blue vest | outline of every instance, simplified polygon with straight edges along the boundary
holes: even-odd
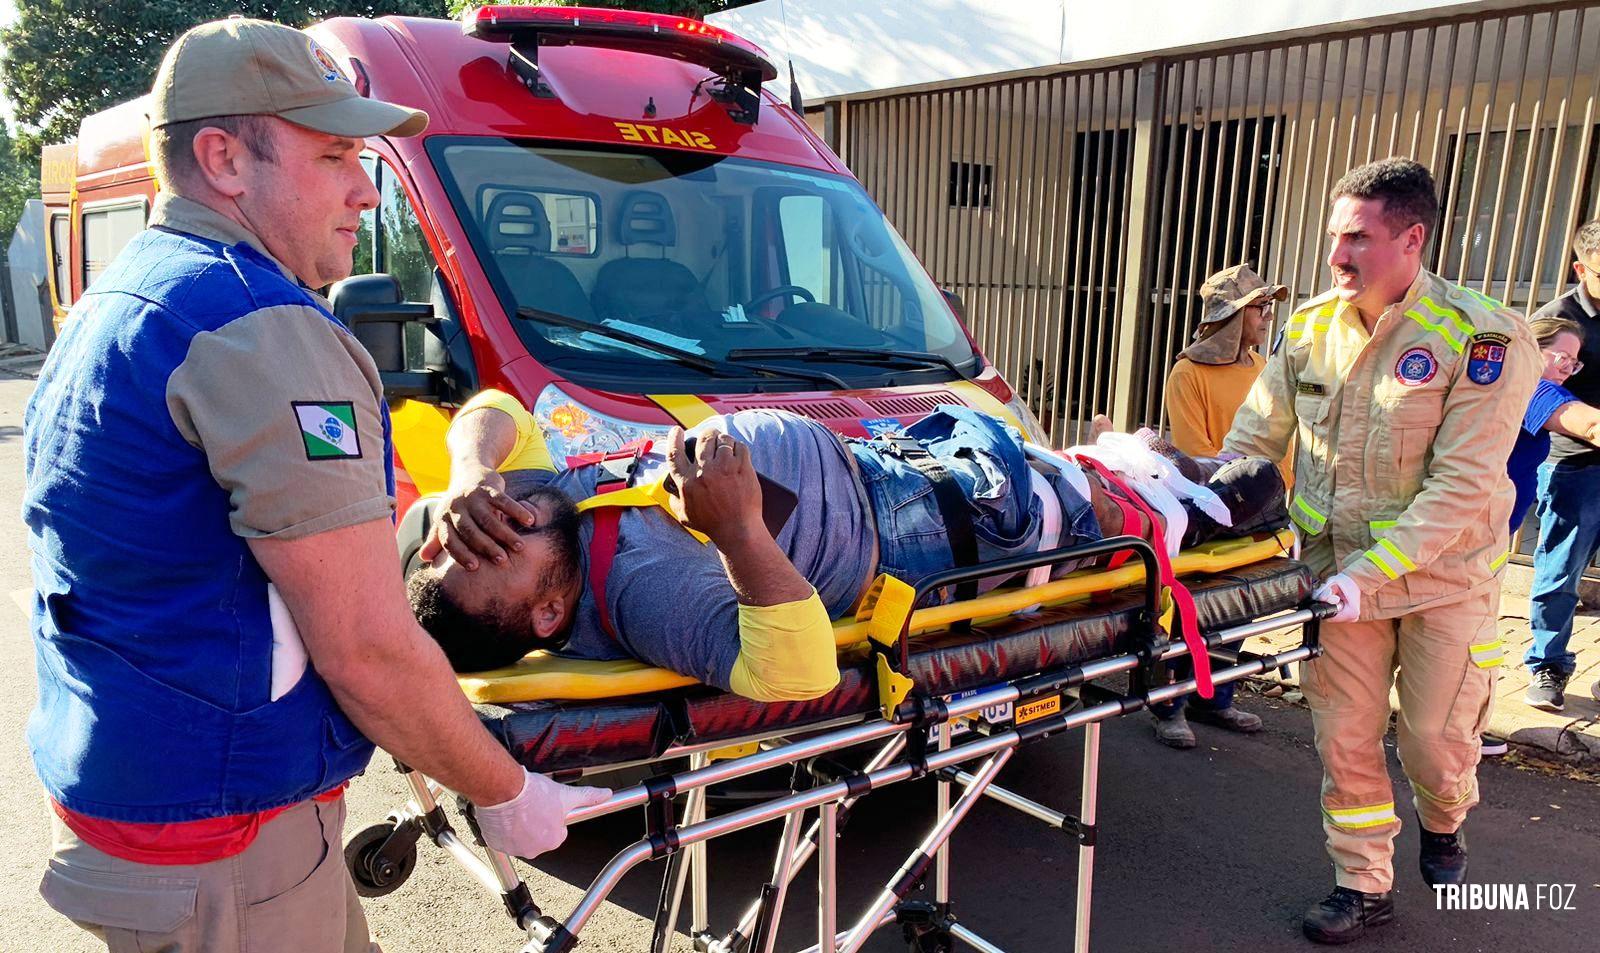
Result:
[[[297,802],[340,784],[364,769],[374,748],[344,715],[313,668],[279,700],[270,701],[272,634],[265,576],[246,543],[229,528],[229,494],[212,477],[204,453],[183,439],[165,403],[168,378],[185,359],[192,338],[263,308],[295,304],[328,310],[255,249],[152,228],[134,239],[80,301],[44,367],[24,424],[27,486],[24,504],[35,589],[32,617],[40,698],[26,729],[37,771],[51,797],[72,812],[116,821],[177,822],[260,811]],[[382,411],[388,492],[395,490],[387,406]]]

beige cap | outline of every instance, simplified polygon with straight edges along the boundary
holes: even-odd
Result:
[[[332,56],[304,32],[277,23],[232,16],[192,28],[174,42],[162,62],[151,93],[149,119],[152,127],[225,115],[273,115],[306,128],[338,136],[361,138],[376,135],[409,136],[423,132],[429,120],[425,112],[361,96]]]
[[[1287,297],[1287,287],[1280,285],[1269,285],[1246,264],[1240,264],[1220,271],[1210,276],[1202,286],[1199,293],[1203,301],[1202,325],[1224,321],[1245,306],[1268,299],[1282,301]]]

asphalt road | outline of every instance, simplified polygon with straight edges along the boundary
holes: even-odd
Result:
[[[1312,948],[1299,937],[1298,915],[1332,886],[1315,807],[1320,776],[1305,711],[1252,697],[1243,703],[1268,718],[1265,734],[1243,739],[1200,726],[1201,746],[1185,753],[1156,746],[1143,714],[1111,722],[1104,731],[1093,934],[1096,951],[1274,951]],[[1600,786],[1489,763],[1479,770],[1484,799],[1469,823],[1473,877],[1477,881],[1526,885],[1531,898],[1537,884],[1575,884],[1571,911],[1442,912],[1415,870],[1416,834],[1411,819],[1397,841],[1399,921],[1354,948],[1427,953],[1596,950],[1600,928]],[[47,812],[21,734],[36,691],[26,618],[15,606],[29,586],[24,531],[17,518],[22,484],[20,429],[30,381],[0,379],[0,581],[11,607],[0,607],[0,783],[13,794],[0,808],[0,953],[71,953],[98,948],[44,905],[35,890],[48,848]],[[987,802],[977,807],[953,843],[956,912],[968,926],[1012,953],[1071,949],[1077,850],[1065,836]],[[431,847],[408,884],[366,908],[387,953],[517,950],[520,941],[495,902]],[[841,844],[841,920],[848,922],[892,873],[931,820],[932,788],[914,784],[873,795],[854,813]],[[553,912],[565,912],[606,858],[637,836],[638,814],[630,813],[579,827],[569,845],[530,876],[536,898]],[[1082,733],[1042,743],[1018,755],[1000,778],[1004,785],[1064,810],[1076,810]],[[712,908],[713,925],[726,930],[768,871],[775,825],[712,844],[712,885],[727,892]],[[645,947],[659,870],[652,864],[630,876],[583,935],[582,949],[634,951]],[[378,820],[402,799],[399,779],[380,758],[350,789],[350,830]],[[792,893],[781,942],[791,950],[814,942],[814,877],[807,870]],[[905,948],[886,930],[868,948],[886,951]]]

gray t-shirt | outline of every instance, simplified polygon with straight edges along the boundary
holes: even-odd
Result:
[[[609,614],[621,645],[601,629],[587,575],[592,522],[584,518],[581,530],[584,587],[564,654],[587,659],[637,658],[726,690],[740,648],[737,598],[713,544],[701,544],[658,507],[625,508],[620,517],[618,546],[605,587]],[[798,571],[815,587],[831,618],[847,613],[872,572],[875,532],[868,502],[839,439],[820,423],[782,411],[748,411],[713,418],[690,433],[715,425],[749,445],[756,471],[796,492],[799,501],[776,541]],[[520,497],[541,484],[560,490],[576,501],[592,496],[599,468],[586,467],[555,474],[543,470],[507,473],[507,492]],[[654,452],[644,457],[634,483],[648,482],[665,472],[665,456]]]

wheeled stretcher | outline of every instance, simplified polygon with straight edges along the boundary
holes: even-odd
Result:
[[[807,702],[761,703],[722,693],[641,663],[579,661],[536,654],[507,670],[461,679],[486,726],[526,768],[562,779],[638,766],[661,771],[569,816],[569,824],[643,805],[643,835],[600,870],[577,906],[560,919],[542,911],[506,854],[469,845],[448,822],[436,784],[403,766],[413,798],[384,822],[360,832],[347,844],[346,859],[360,893],[374,897],[393,891],[410,875],[423,834],[464,864],[529,936],[523,953],[551,953],[575,948],[585,925],[628,871],[647,861],[665,860],[650,949],[662,951],[677,926],[686,887],[690,895],[690,934],[698,951],[774,951],[788,885],[815,856],[820,898],[814,951],[855,953],[881,927],[897,923],[912,952],[949,950],[954,939],[980,950],[996,950],[951,913],[949,838],[979,800],[986,798],[1065,833],[1079,846],[1075,949],[1088,950],[1093,878],[1100,722],[1193,692],[1197,680],[1168,681],[1168,661],[1190,654],[1188,645],[1171,639],[1170,601],[1159,582],[1157,554],[1143,539],[1118,538],[939,573],[835,626],[842,680],[833,693]],[[1287,535],[1263,539],[1216,541],[1171,560],[1190,592],[1216,685],[1258,674],[1318,655],[1318,619],[1332,608],[1309,602],[1314,580],[1304,565],[1282,556]],[[935,778],[937,818],[919,845],[848,928],[839,927],[835,843],[852,803],[873,790],[929,775]],[[783,821],[771,878],[728,932],[713,933],[707,919],[706,841],[778,819]],[[1086,731],[1079,813],[1071,816],[994,785],[996,775],[1020,746],[1082,726]],[[997,590],[972,600],[912,610],[930,593],[971,580],[1118,552],[1132,552],[1138,559],[1116,570],[1079,572],[1038,586]],[[792,790],[726,813],[707,815],[707,788],[777,768],[793,768]],[[1302,645],[1264,657],[1237,649],[1250,636],[1292,626],[1302,627]],[[1112,692],[1092,682],[1125,674],[1127,691]],[[911,897],[931,877],[931,902]]]

